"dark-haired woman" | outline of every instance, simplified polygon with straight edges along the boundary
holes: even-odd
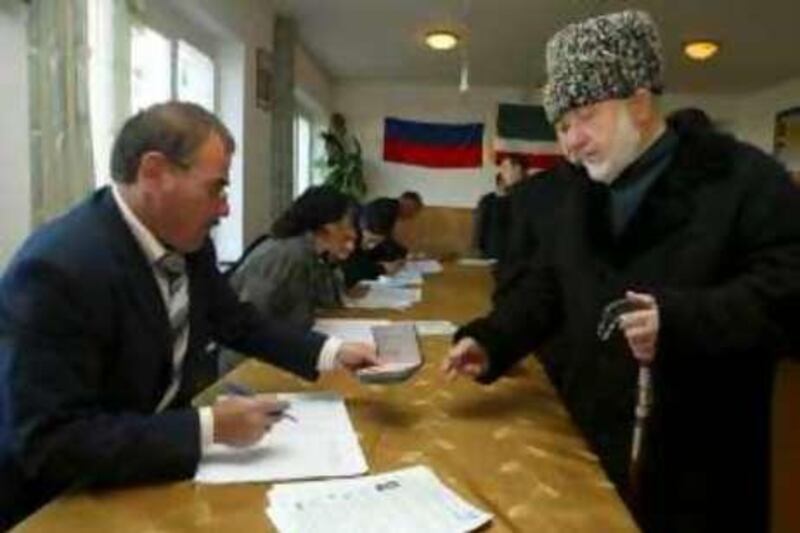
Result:
[[[253,303],[263,315],[281,319],[305,329],[312,328],[316,308],[332,308],[341,306],[340,285],[331,262],[345,260],[354,249],[355,231],[352,225],[352,211],[354,203],[350,197],[329,186],[315,186],[306,190],[273,224],[270,237],[254,248],[230,276],[230,283],[241,299]],[[242,359],[232,354],[224,354],[221,369],[228,370]]]
[[[346,259],[354,249],[355,235],[351,214],[353,203],[350,197],[329,186],[316,186],[306,190],[272,226],[271,236],[255,248],[231,277],[231,283],[242,299],[252,302],[266,315],[284,319],[306,328],[312,326],[315,307],[335,307],[340,304],[339,294],[332,282],[333,275],[329,260],[338,261]]]

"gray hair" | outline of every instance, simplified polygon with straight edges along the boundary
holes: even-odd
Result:
[[[212,133],[220,136],[228,154],[235,151],[235,142],[230,132],[220,119],[199,105],[186,102],[173,101],[154,105],[140,111],[125,122],[114,143],[110,165],[111,176],[114,181],[120,183],[135,183],[142,155],[152,150],[161,153],[171,162],[183,168],[190,168],[197,152]]]

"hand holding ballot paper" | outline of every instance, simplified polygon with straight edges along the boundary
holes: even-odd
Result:
[[[408,378],[422,366],[423,361],[414,324],[409,322],[392,324],[372,326],[372,334],[377,347],[378,359],[378,365],[362,369],[356,372],[358,379],[366,383],[394,383],[404,381]]]

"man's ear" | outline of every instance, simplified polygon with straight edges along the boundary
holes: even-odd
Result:
[[[162,177],[169,168],[169,162],[165,156],[160,152],[156,151],[147,151],[140,158],[139,166],[136,179],[144,184],[155,184],[161,182]]]
[[[630,113],[635,125],[640,129],[651,122],[655,107],[654,96],[650,90],[643,88],[638,88],[628,100]]]

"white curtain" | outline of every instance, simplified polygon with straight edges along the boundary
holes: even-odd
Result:
[[[29,52],[32,215],[34,227],[62,213],[84,197],[93,187],[92,153],[88,85],[87,0],[32,0],[29,14],[28,31]]]

